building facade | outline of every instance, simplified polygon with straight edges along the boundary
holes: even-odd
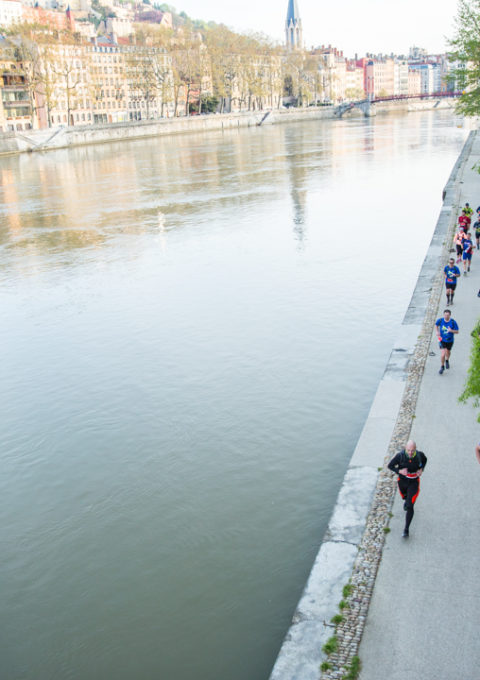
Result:
[[[34,127],[33,114],[33,105],[31,91],[21,63],[16,59],[14,47],[7,42],[4,37],[0,37],[0,130],[6,132],[28,130]]]
[[[15,23],[19,23],[22,19],[22,14],[23,10],[22,3],[17,0],[0,0],[0,27],[10,27]]]

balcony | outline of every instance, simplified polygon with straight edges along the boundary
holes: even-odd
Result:
[[[2,100],[3,107],[5,111],[12,108],[20,108],[26,110],[28,113],[22,115],[30,115],[31,107],[30,103],[28,101],[22,100],[4,101]]]
[[[1,77],[3,81],[3,88],[10,88],[14,87],[18,88],[26,85],[26,80],[24,76],[20,76],[17,74],[12,75],[4,72]]]

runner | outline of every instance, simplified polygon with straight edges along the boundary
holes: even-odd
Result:
[[[449,369],[450,367],[449,361],[452,347],[454,342],[454,335],[460,331],[457,323],[451,316],[451,312],[449,309],[445,309],[443,319],[439,318],[436,322],[439,344],[441,351],[441,367],[439,371],[440,376],[444,372],[445,368]]]
[[[471,217],[473,213],[473,209],[470,207],[468,202],[466,202],[464,207],[461,211],[469,217]]]
[[[416,444],[413,440],[409,440],[404,450],[395,455],[388,464],[388,468],[399,475],[397,480],[399,492],[404,502],[404,509],[406,513],[405,527],[403,533],[404,538],[409,537],[409,527],[413,518],[414,512],[414,504],[418,497],[420,490],[420,477],[424,469],[427,462],[427,458],[423,452],[416,450]]]
[[[466,214],[462,212],[458,219],[459,226],[463,227],[466,229],[469,227],[471,220]]]
[[[480,215],[479,218],[474,224],[473,227],[475,230],[476,246],[477,250],[480,250]]]
[[[453,304],[453,299],[457,282],[457,278],[461,276],[461,273],[459,269],[455,264],[455,260],[452,256],[449,260],[449,264],[444,268],[446,290],[447,304]]]
[[[463,240],[462,244],[463,252],[463,256],[462,254],[463,259],[464,275],[466,276],[470,269],[472,257],[473,250],[474,248],[470,232],[467,232]]]
[[[463,228],[459,227],[454,237],[454,244],[456,248],[457,260],[456,259],[457,264],[461,262],[463,250],[462,242],[465,237],[465,232]]]

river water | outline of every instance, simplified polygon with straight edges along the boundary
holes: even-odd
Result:
[[[344,474],[411,295],[441,207],[441,192],[468,132],[459,120],[447,112],[427,112],[398,116],[301,123],[104,145],[0,159],[0,240],[1,456],[0,675],[3,680],[266,680],[320,544]]]

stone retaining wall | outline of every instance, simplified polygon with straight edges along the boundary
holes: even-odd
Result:
[[[335,106],[311,107],[305,109],[287,109],[229,114],[215,114],[145,121],[55,128],[17,132],[0,133],[0,156],[26,152],[42,151],[86,145],[167,135],[235,129],[253,126],[299,121],[335,118]],[[428,100],[415,102],[399,101],[376,104],[374,108],[376,113],[387,113],[395,111],[422,110],[434,108],[452,108],[455,103],[451,100]],[[364,115],[358,110],[354,109],[349,115]]]
[[[167,135],[224,130],[298,120],[333,118],[333,107],[314,107],[304,110],[281,110],[250,112],[234,114],[219,114],[203,115],[146,121],[53,128],[45,130],[34,130],[22,132],[0,133],[0,155],[6,154],[48,150],[89,144],[106,143],[113,141],[127,140]]]

